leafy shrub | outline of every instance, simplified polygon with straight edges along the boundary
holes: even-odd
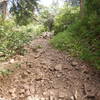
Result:
[[[63,9],[61,15],[56,16],[56,20],[58,18],[55,23],[55,29],[58,34],[51,40],[51,42],[53,45],[53,46],[62,50],[65,50],[71,53],[71,55],[80,57],[81,59],[85,60],[95,67],[100,69],[100,17],[100,10],[99,12],[100,5],[99,0],[95,0],[90,2],[91,1],[87,0],[85,3],[84,11],[84,16],[80,17],[78,17],[78,12],[73,14],[72,18],[71,16],[70,18],[69,15],[73,10],[74,8],[68,11],[66,8],[65,12]],[[72,23],[68,25],[69,24],[65,23],[69,21],[72,21]],[[63,27],[67,25],[67,27]]]
[[[6,23],[5,21],[3,25],[0,25],[0,52],[1,52],[6,56],[8,56],[12,54],[15,54],[19,48],[22,48],[25,43],[26,45],[27,41],[28,43],[30,39],[30,35],[25,31],[19,30],[12,26],[12,22],[11,24],[8,20]]]
[[[55,17],[55,21],[54,26],[55,33],[60,32],[61,32],[67,28],[68,28],[69,25],[73,24],[78,17],[79,16],[78,12],[79,14],[79,8],[77,7],[73,7],[66,5],[65,4],[64,8],[60,9],[59,14]]]
[[[36,25],[36,27],[35,25],[33,29],[34,35],[34,36],[41,35],[43,31],[44,32],[45,31],[45,27],[42,25]]]
[[[24,52],[23,46],[28,43],[32,40],[32,36],[34,38],[42,32],[44,31],[44,27],[42,25],[38,25],[30,24],[26,26],[16,26],[16,23],[12,20],[7,20],[3,22],[0,24],[0,58],[5,57],[9,58],[7,57],[20,53],[18,54],[23,54]]]
[[[100,69],[100,59],[99,61],[100,57],[100,49],[98,50],[96,49],[95,51],[95,47],[91,46],[93,47],[91,47],[89,43],[87,42],[89,42],[87,38],[87,40],[85,39],[81,39],[83,38],[79,37],[74,33],[69,32],[69,30],[65,30],[64,32],[59,33],[51,40],[51,44],[56,48],[61,49],[59,50],[64,50],[68,52],[73,56],[78,57],[86,61],[93,66],[94,66],[99,69]],[[98,40],[94,39],[92,39],[92,45],[96,46],[97,47],[99,47],[99,43],[100,43]]]

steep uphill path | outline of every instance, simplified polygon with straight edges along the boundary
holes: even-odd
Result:
[[[1,67],[8,69],[12,72],[10,75],[1,75],[0,78],[0,100],[100,100],[100,72],[92,68],[87,66],[88,65],[81,61],[71,57],[69,54],[53,49],[51,45],[49,43],[49,38],[41,37],[38,38],[34,40],[33,40],[31,44],[24,48],[28,49],[27,50],[27,54],[23,56],[18,55],[18,56],[13,57],[9,62],[3,63],[2,62]]]

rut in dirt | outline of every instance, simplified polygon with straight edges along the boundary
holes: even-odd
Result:
[[[94,69],[83,62],[77,59],[70,56],[69,54],[55,49],[50,45],[49,40],[50,38],[42,36],[32,41],[32,43],[26,47],[25,47],[27,50],[27,54],[23,56],[19,55],[18,55],[14,57],[13,56],[14,62],[12,62],[4,63],[5,68],[9,68],[13,73],[7,76],[0,76],[0,96],[1,98],[5,98],[5,100],[100,100],[100,72]],[[0,99],[1,100],[3,100],[4,99]]]

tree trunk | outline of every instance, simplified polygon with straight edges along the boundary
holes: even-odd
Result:
[[[84,16],[84,0],[80,0],[80,15],[82,19]]]
[[[4,1],[3,4],[3,18],[5,19],[7,15],[7,1]]]

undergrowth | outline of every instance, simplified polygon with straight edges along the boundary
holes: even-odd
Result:
[[[0,60],[4,60],[14,55],[19,54],[24,55],[25,51],[23,47],[24,47],[24,45],[28,44],[33,39],[38,35],[39,35],[44,31],[44,27],[41,25],[36,24],[34,25],[33,23],[29,24],[26,26],[17,26],[15,22],[14,21],[9,19],[10,20],[0,21],[3,23],[0,23]]]
[[[80,38],[76,36],[75,37],[75,33],[72,33],[67,30],[63,31],[65,32],[61,32],[59,33],[55,36],[54,37],[51,41],[51,44],[56,48],[60,50],[63,50],[69,52],[72,56],[81,58],[81,59],[86,61],[93,66],[94,66],[99,69],[100,69],[100,52],[99,50],[97,51],[92,52],[94,51],[92,51],[89,43],[84,39]],[[95,41],[95,38],[94,40],[95,42],[99,42],[100,41]]]
[[[51,44],[56,48],[61,49],[59,50],[64,50],[68,52],[73,56],[78,57],[84,60],[90,64],[92,66],[97,67],[95,68],[100,69],[100,18],[99,20],[100,14],[98,13],[98,9],[92,8],[90,4],[90,2],[88,6],[88,4],[86,5],[85,9],[84,16],[80,17],[79,12],[76,8],[71,9],[72,7],[67,8],[67,10],[61,10],[61,11],[57,16],[56,18],[59,18],[59,20],[56,19],[55,21],[54,28],[55,34],[56,34],[51,41]],[[91,9],[95,9],[91,12],[90,7]],[[95,2],[96,1],[91,2],[94,4]],[[72,11],[74,10],[75,10],[73,14]],[[67,16],[62,16],[62,15],[66,15]],[[88,3],[90,1],[86,2]],[[99,3],[97,4],[100,5]],[[66,9],[66,7],[64,8]],[[90,8],[88,8],[89,6]],[[73,17],[70,17],[71,16]],[[65,27],[66,26],[68,27]]]

